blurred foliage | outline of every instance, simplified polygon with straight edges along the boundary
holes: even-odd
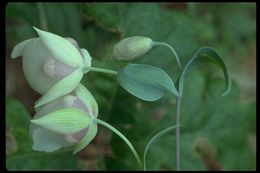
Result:
[[[203,46],[209,46],[215,48],[222,56],[230,69],[233,80],[231,93],[225,97],[220,96],[224,90],[224,79],[220,70],[210,64],[188,75],[185,81],[184,96],[181,108],[181,164],[182,170],[211,170],[213,165],[218,165],[218,169],[231,170],[254,170],[256,166],[256,158],[254,145],[251,139],[255,139],[256,128],[255,73],[256,4],[252,3],[96,3],[9,3],[6,7],[6,42],[7,58],[9,58],[12,48],[20,41],[37,36],[32,27],[33,26],[55,33],[64,37],[71,37],[78,41],[79,46],[88,49],[93,59],[92,66],[116,69],[126,64],[115,60],[111,57],[114,43],[125,37],[137,35],[148,36],[157,41],[167,42],[175,48],[183,65],[191,58],[197,49]],[[144,102],[132,96],[119,86],[114,76],[91,72],[84,76],[82,83],[93,93],[99,106],[99,118],[110,123],[127,136],[136,148],[142,156],[147,140],[147,136],[153,131],[174,124],[176,106],[174,97],[166,95],[157,102]],[[17,144],[15,149],[7,153],[6,166],[8,170],[78,170],[83,168],[79,166],[79,161],[90,162],[82,157],[73,156],[71,151],[60,151],[50,154],[31,151],[31,140],[28,134],[29,114],[19,101],[12,97],[6,98],[6,114],[7,136]],[[175,144],[174,131],[172,133],[163,137],[153,145],[147,156],[147,170],[175,170]],[[132,154],[122,140],[114,134],[109,142],[113,152],[112,156],[102,155],[97,164],[98,169],[105,170],[139,170]],[[153,65],[161,67],[175,80],[178,73],[176,62],[171,52],[164,47],[156,47],[140,59],[134,60],[133,62]],[[210,159],[205,159],[203,151],[197,149],[197,141],[202,138],[210,143],[210,147],[214,148],[214,153],[210,153],[210,149],[204,151],[209,151]],[[88,166],[84,169],[92,170]],[[44,13],[39,13],[42,8]]]
[[[28,132],[30,120],[30,116],[24,107],[20,102],[13,98],[7,96],[6,101],[6,121],[8,132],[14,135],[15,142],[17,143],[17,147],[15,149],[12,153],[8,153],[6,160],[6,168],[13,171],[16,170],[76,170],[80,170],[77,167],[77,162],[76,157],[71,155],[72,149],[70,151],[56,152],[49,154],[42,152],[36,152],[32,151],[32,142]]]

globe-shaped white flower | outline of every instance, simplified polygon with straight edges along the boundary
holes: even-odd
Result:
[[[37,111],[34,117],[30,126],[30,133],[32,137],[33,141],[33,150],[39,151],[52,152],[57,150],[63,147],[74,145],[76,144],[76,149],[75,147],[74,153],[78,152],[91,142],[95,136],[97,132],[97,124],[93,122],[93,119],[97,118],[98,112],[98,107],[96,101],[92,95],[83,85],[79,84],[75,90],[69,94],[47,104],[41,107]]]
[[[37,92],[44,95],[38,100],[35,106],[37,107],[47,103],[65,95],[73,91],[77,86],[81,80],[84,73],[88,72],[87,67],[91,67],[91,57],[86,49],[80,49],[76,41],[70,38],[63,38],[57,35],[47,32],[38,29],[34,27],[40,38],[33,38],[22,42],[16,45],[13,50],[11,56],[12,58],[16,58],[22,55],[23,65],[23,70],[26,78],[30,86]]]

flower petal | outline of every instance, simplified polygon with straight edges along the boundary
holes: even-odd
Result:
[[[31,38],[33,39],[29,39],[22,42],[18,44],[14,47],[12,51],[11,56],[12,59],[16,58],[20,56],[22,56],[22,55],[24,51],[24,50],[28,44],[35,40],[37,40],[40,38]]]
[[[80,49],[81,52],[83,56],[83,62],[84,66],[89,67],[91,66],[91,62],[92,58],[89,53],[86,49]]]
[[[24,46],[22,61],[23,69],[25,76],[30,86],[37,92],[41,94],[46,93],[47,90],[57,82],[57,79],[52,78],[44,73],[43,68],[44,63],[49,59],[52,57],[50,55],[42,43],[42,42],[39,37],[27,43],[26,47]],[[18,51],[17,49],[16,54]]]
[[[38,28],[33,27],[36,31],[43,42],[43,43],[49,52],[55,59],[68,65],[73,67],[77,67],[81,66],[82,62],[82,57],[80,53],[71,42],[57,35],[37,29]]]
[[[55,151],[61,148],[67,146],[72,144],[66,142],[63,137],[63,135],[58,135],[60,134],[55,133],[43,128],[39,127],[32,131],[32,135],[33,143],[32,149],[36,151],[40,151],[51,152]]]
[[[85,105],[89,110],[93,116],[97,117],[98,113],[98,106],[96,101],[94,97],[93,96],[85,86],[80,83],[75,90],[75,93]]]
[[[63,134],[73,134],[78,132],[89,126],[91,119],[90,115],[87,115],[87,113],[79,109],[75,108],[64,108],[66,109],[61,109],[47,114],[39,118],[31,120],[33,123],[55,132]]]
[[[36,103],[35,107],[37,107],[52,101],[71,92],[76,88],[83,76],[83,73],[81,69],[77,69],[72,73],[58,82],[49,89],[46,93],[46,94],[41,97]]]
[[[73,154],[75,154],[81,150],[89,144],[93,139],[95,137],[97,133],[97,124],[95,123],[91,123],[89,127],[89,129],[85,136],[76,146],[73,152]]]

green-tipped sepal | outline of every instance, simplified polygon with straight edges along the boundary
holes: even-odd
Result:
[[[61,109],[50,113],[37,119],[31,120],[31,122],[54,132],[67,135],[76,133],[88,127],[91,121],[91,117],[87,115],[86,117],[87,113],[75,108],[67,108],[65,109]]]

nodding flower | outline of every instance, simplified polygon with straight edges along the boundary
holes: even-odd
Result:
[[[82,78],[84,73],[88,72],[87,68],[91,66],[91,57],[86,49],[80,49],[77,43],[74,39],[70,38],[64,38],[49,32],[43,31],[34,27],[39,36],[38,38],[33,38],[22,42],[16,45],[13,50],[11,54],[11,58],[16,58],[22,56],[23,71],[28,82],[31,87],[37,92],[44,95],[36,102],[35,107],[38,107],[65,95],[73,91],[77,87],[80,82]]]
[[[30,129],[30,133],[32,137],[33,141],[33,150],[39,151],[52,152],[64,147],[68,146],[75,145],[74,153],[78,152],[88,145],[93,139],[96,135],[97,131],[97,124],[92,120],[97,118],[98,112],[98,106],[94,98],[90,92],[81,84],[79,84],[74,91],[65,96],[48,103],[41,107],[37,110],[35,115],[31,121]]]

